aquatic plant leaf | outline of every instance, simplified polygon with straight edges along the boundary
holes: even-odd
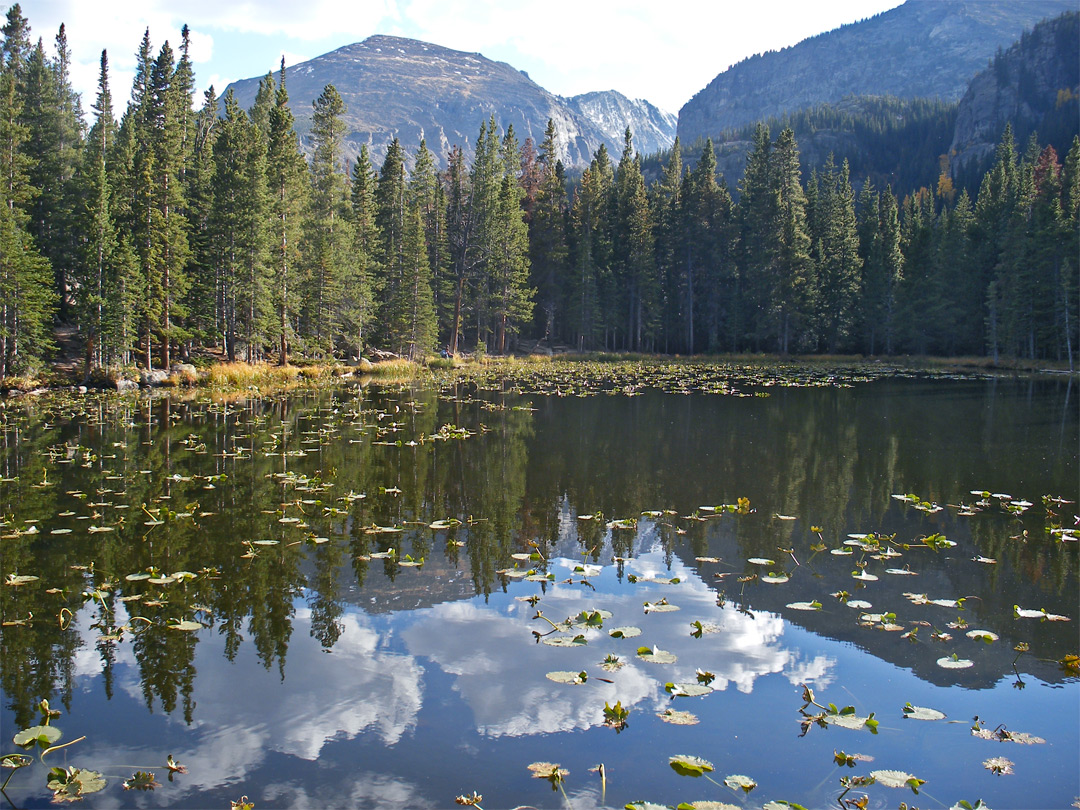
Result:
[[[973,804],[965,800],[960,800],[949,808],[949,810],[991,810],[991,808],[980,798]]]
[[[168,624],[168,628],[181,631],[190,632],[197,631],[203,629],[203,625],[198,622],[187,620],[172,622]]]
[[[946,714],[937,710],[929,708],[917,706],[907,703],[903,708],[903,713],[904,717],[910,719],[930,721],[944,719],[946,718]]]
[[[13,741],[16,745],[23,746],[28,746],[36,742],[43,747],[47,747],[57,742],[62,736],[62,731],[58,728],[46,725],[38,725],[23,730],[19,732],[14,736]]]
[[[984,768],[998,775],[1014,774],[1013,767],[1015,763],[1004,757],[994,757],[986,760],[982,763]]]
[[[972,736],[988,740],[1002,742],[1011,742],[1023,745],[1045,744],[1045,739],[1025,732],[1013,732],[1001,725],[994,729],[975,727],[971,729]]]
[[[551,780],[555,783],[562,781],[565,777],[569,775],[569,770],[562,768],[559,764],[544,761],[540,761],[529,764],[527,768],[532,774],[534,778],[547,779]]]
[[[767,558],[752,557],[747,559],[747,563],[757,565],[761,565],[765,566],[772,565],[776,565],[775,561]]]
[[[850,599],[845,602],[848,607],[863,610],[871,608],[872,604],[864,600],[854,600]]]
[[[902,771],[892,770],[876,770],[869,773],[875,779],[877,783],[890,788],[899,788],[908,787],[912,789],[914,793],[918,794],[918,787],[925,783],[925,780],[921,780],[910,774]]]
[[[583,671],[576,672],[570,671],[552,671],[545,674],[546,678],[555,682],[559,683],[575,685],[584,684],[587,680],[587,674]]]
[[[804,602],[806,601],[789,603],[785,606],[790,609],[802,611],[816,611],[822,609],[822,604],[816,600],[811,602]]]
[[[678,606],[667,603],[666,599],[663,599],[655,603],[644,603],[644,613],[671,612],[681,609]]]
[[[999,636],[997,634],[987,630],[970,630],[965,635],[969,638],[982,641],[989,643],[999,640]]]
[[[730,788],[734,789],[738,788],[743,790],[743,792],[747,794],[757,787],[756,781],[751,778],[744,775],[728,775],[724,780],[724,784]]]
[[[123,781],[122,784],[124,790],[140,790],[144,791],[153,790],[162,785],[156,781],[154,772],[140,771],[136,771],[130,778]]]
[[[952,656],[939,658],[936,663],[940,666],[947,669],[961,669],[973,667],[974,662],[968,659],[960,659],[955,654]]]
[[[777,574],[772,573],[760,577],[761,582],[769,584],[782,584],[788,582],[790,578],[785,574]]]
[[[143,572],[139,572],[126,575],[124,580],[133,582],[147,580],[151,578],[151,574]]]
[[[664,722],[675,725],[693,725],[700,722],[698,717],[692,713],[684,711],[680,711],[669,708],[662,712],[658,712],[656,716],[663,720]]]
[[[712,772],[715,769],[712,763],[702,758],[690,755],[677,755],[669,758],[669,766],[681,775],[687,776],[698,777],[708,772]]]
[[[570,636],[568,635],[546,637],[542,640],[545,645],[557,647],[570,647],[584,645],[588,643],[583,635]]]
[[[614,628],[609,631],[609,636],[613,638],[631,638],[640,636],[642,632],[641,628],[634,626],[622,626]]]
[[[106,784],[105,778],[100,772],[72,767],[66,768],[55,767],[50,770],[47,787],[54,792],[53,800],[57,802],[66,801],[71,802],[80,800],[82,796],[103,790]]]
[[[648,662],[662,664],[672,664],[676,662],[677,658],[674,654],[660,649],[655,647],[639,647],[637,651],[637,656],[642,660]]]
[[[39,576],[29,575],[18,575],[10,572],[5,580],[5,584],[12,586],[18,586],[39,580]]]
[[[800,804],[783,800],[772,800],[763,805],[763,810],[806,810],[806,808]]]
[[[661,805],[646,801],[634,801],[625,805],[626,810],[670,810],[670,807],[666,805]]]
[[[687,682],[677,683],[669,682],[665,684],[665,689],[673,698],[685,696],[702,696],[713,693],[714,689],[710,686],[697,682]]]
[[[706,800],[701,800],[688,803],[681,803],[676,806],[676,810],[744,810],[740,807],[729,803]]]

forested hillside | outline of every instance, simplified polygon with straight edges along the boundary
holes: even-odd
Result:
[[[1005,48],[1040,21],[1077,9],[1074,0],[908,0],[903,5],[877,15],[807,39],[791,47],[749,57],[721,73],[682,107],[679,113],[678,134],[685,144],[726,131],[825,103],[835,103],[848,96],[891,96],[899,98],[930,98],[955,102],[963,95],[972,77],[986,66],[997,50]]]
[[[249,108],[209,91],[195,109],[188,37],[153,52],[148,31],[138,46],[138,69],[123,112],[115,103],[104,52],[88,131],[69,81],[66,35],[62,27],[51,50],[34,40],[19,5],[13,5],[3,25],[0,64],[0,377],[30,371],[49,357],[48,338],[57,322],[73,327],[84,349],[88,372],[134,364],[165,367],[205,346],[248,360],[357,356],[374,347],[419,359],[438,350],[508,352],[523,338],[580,349],[692,353],[741,351],[982,354],[1073,361],[1079,338],[1080,137],[1063,154],[1033,138],[1018,145],[1007,127],[975,195],[955,189],[947,172],[901,196],[873,177],[864,183],[840,153],[807,176],[794,130],[755,127],[736,199],[718,169],[711,140],[690,167],[676,144],[649,183],[629,130],[617,157],[600,145],[578,181],[569,182],[558,156],[559,131],[553,120],[537,144],[490,116],[477,121],[472,159],[456,144],[449,147],[442,170],[425,142],[411,153],[393,139],[384,154],[349,150],[344,122],[346,104],[333,85],[324,86],[313,107],[309,160],[299,146],[285,71],[263,78]]]

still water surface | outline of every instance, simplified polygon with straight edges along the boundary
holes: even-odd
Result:
[[[39,722],[38,701],[49,699],[65,741],[87,738],[13,774],[5,796],[16,807],[48,806],[47,768],[69,765],[103,772],[107,787],[83,800],[88,807],[223,807],[246,794],[258,807],[452,807],[457,795],[483,794],[482,807],[620,807],[637,799],[670,805],[704,799],[757,809],[773,799],[836,808],[842,778],[895,769],[925,780],[919,792],[873,784],[847,793],[876,807],[944,807],[981,798],[994,809],[1068,807],[1080,793],[1080,683],[1058,660],[1078,651],[1077,504],[1043,503],[1043,496],[1078,499],[1078,392],[1068,380],[1036,378],[942,379],[888,377],[850,384],[741,389],[767,397],[653,390],[566,397],[487,383],[382,389],[372,386],[215,404],[171,399],[56,399],[3,413],[3,574],[39,579],[2,587],[2,753],[14,752],[13,734]],[[823,704],[875,716],[877,732],[803,721],[803,685]],[[684,753],[709,760],[715,782],[676,774],[668,758]],[[1046,741],[1031,745],[972,736],[976,715],[988,731],[1026,732]],[[568,770],[560,790],[526,770],[540,760]],[[135,770],[153,770],[161,786],[150,792],[122,789]],[[926,721],[904,717],[905,703],[940,710],[947,719]],[[704,682],[712,692],[672,697],[665,685]],[[605,725],[604,707],[628,708],[625,729]],[[758,783],[749,795],[722,782],[737,773]],[[869,757],[849,769],[833,762],[837,751]],[[585,672],[586,682],[567,685],[546,675]],[[1004,756],[1013,773],[995,774],[983,763]],[[1068,619],[1017,618],[1014,606]],[[170,753],[188,772],[166,779]],[[692,713],[695,725],[674,725],[671,711]],[[967,636],[972,629],[995,634],[992,644]],[[956,545],[923,546],[937,534]],[[602,611],[570,628],[564,620]],[[918,495],[918,508],[893,496]]]

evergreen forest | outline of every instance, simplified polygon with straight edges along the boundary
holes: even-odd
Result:
[[[187,28],[177,47],[152,48],[148,30],[137,48],[137,69],[126,106],[113,97],[107,53],[102,52],[97,92],[87,116],[69,78],[70,53],[63,25],[48,49],[15,3],[6,14],[0,59],[0,377],[32,372],[49,361],[58,324],[76,333],[87,373],[135,365],[167,368],[205,348],[248,362],[358,357],[376,348],[418,360],[439,351],[507,353],[525,347],[690,354],[735,352],[976,355],[1058,361],[1073,367],[1080,337],[1080,137],[1062,155],[1033,133],[1021,144],[1007,127],[989,167],[969,194],[944,171],[899,194],[837,154],[805,176],[793,128],[754,127],[743,179],[734,190],[719,176],[712,142],[694,146],[695,160],[684,162],[678,141],[649,172],[627,129],[621,156],[600,147],[584,172],[571,178],[558,159],[558,132],[550,121],[543,142],[522,141],[494,118],[478,122],[474,149],[452,148],[443,163],[423,144],[410,156],[395,142],[380,156],[347,140],[343,101],[332,84],[313,103],[311,132],[302,145],[289,104],[285,70],[265,76],[250,110],[209,89],[196,106]]]

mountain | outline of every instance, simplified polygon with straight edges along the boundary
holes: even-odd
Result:
[[[1039,24],[1006,51],[995,56],[991,66],[974,77],[958,106],[956,126],[950,150],[955,173],[974,165],[975,171],[994,151],[1006,124],[1010,124],[1021,149],[1031,132],[1037,132],[1041,142],[1053,145],[1063,155],[1078,129],[1080,86],[1080,12],[1074,11]]]
[[[506,63],[492,61],[477,53],[466,53],[411,39],[376,35],[286,69],[286,86],[302,140],[310,129],[312,103],[329,83],[335,86],[346,105],[347,140],[355,153],[366,142],[375,164],[379,165],[391,140],[397,137],[409,156],[414,154],[422,138],[443,166],[449,148],[458,145],[470,152],[480,128],[493,113],[502,129],[512,124],[520,143],[530,136],[537,144],[542,141],[549,118],[557,127],[561,160],[570,168],[586,166],[602,142],[615,157],[621,154],[625,127],[642,132],[642,144],[634,144],[641,152],[645,143],[671,146],[674,136],[674,120],[646,102],[630,100],[612,91],[565,99],[552,94]],[[260,79],[256,77],[229,84],[241,106],[247,108],[253,103]]]
[[[1006,47],[1042,19],[1076,9],[1076,0],[909,0],[903,5],[875,16],[805,40],[789,48],[751,57],[723,72],[685,104],[679,113],[678,134],[684,144],[760,120],[823,103],[832,103],[853,95],[893,96],[900,98],[933,98],[956,101],[963,95],[972,77],[985,67],[998,49]]]
[[[607,138],[608,150],[612,151],[612,144],[618,144],[612,155],[617,158],[622,152],[625,130],[628,125],[633,133],[633,143],[635,150],[643,154],[651,154],[671,147],[674,139],[678,116],[662,111],[644,99],[630,99],[615,91],[586,93],[566,99],[567,105],[581,117],[592,122]]]

